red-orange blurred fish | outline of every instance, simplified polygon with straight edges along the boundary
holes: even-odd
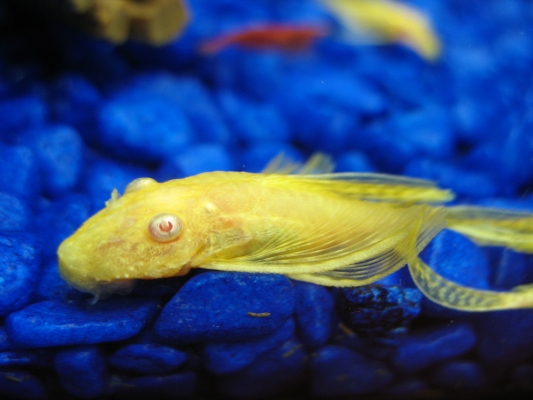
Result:
[[[208,40],[201,44],[199,51],[205,54],[212,54],[217,53],[230,46],[236,46],[255,49],[278,49],[288,51],[300,51],[308,49],[313,43],[317,39],[327,36],[331,31],[324,25],[305,25],[283,24],[274,23],[272,24],[265,24],[246,27]]]

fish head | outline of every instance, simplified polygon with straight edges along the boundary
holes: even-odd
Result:
[[[126,293],[132,290],[136,279],[152,279],[184,275],[189,271],[188,263],[201,246],[198,233],[193,227],[201,225],[195,222],[195,202],[192,193],[186,186],[172,183],[177,181],[158,183],[150,178],[140,178],[130,183],[121,198],[115,190],[105,208],[87,220],[74,234],[63,241],[58,250],[59,270],[62,277],[70,284],[78,290],[91,293],[98,297],[105,297],[112,293]]]

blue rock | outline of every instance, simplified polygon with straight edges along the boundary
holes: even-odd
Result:
[[[458,137],[463,140],[469,143],[475,143],[482,140],[490,126],[491,121],[494,115],[491,115],[491,107],[486,105],[485,103],[480,103],[477,99],[469,97],[462,97],[457,100],[452,109],[452,117],[457,130]],[[475,152],[482,146],[478,146],[472,150]]]
[[[284,70],[285,58],[283,54],[273,51],[254,52],[253,56],[243,57],[242,62],[238,67],[240,80],[238,83],[238,89],[254,98],[269,101],[271,96],[283,88],[284,82]],[[301,3],[303,8],[305,3]]]
[[[393,131],[396,139],[404,141],[410,144],[416,150],[416,154],[422,156],[428,156],[434,159],[445,159],[450,157],[453,153],[455,141],[454,134],[448,114],[448,111],[437,107],[427,107],[413,112],[398,115],[391,120],[389,128]]]
[[[349,151],[340,154],[336,159],[335,172],[375,172],[376,170],[369,159],[367,158],[365,154],[360,152],[354,151]]]
[[[305,160],[301,153],[295,148],[287,143],[278,143],[270,143],[252,144],[243,151],[241,155],[241,163],[236,166],[247,172],[261,172],[268,164],[272,159],[281,154],[293,161],[303,163]]]
[[[191,76],[183,76],[178,77],[167,73],[155,72],[157,73],[147,73],[136,75],[130,84],[130,88],[148,91],[162,97],[170,102],[177,108],[183,111],[189,120],[196,139],[203,142],[224,144],[232,141],[232,135],[206,87],[195,77]]]
[[[487,375],[478,363],[466,361],[454,361],[443,364],[431,373],[430,380],[435,386],[457,390],[465,390],[486,387],[489,381]]]
[[[124,158],[148,162],[162,162],[178,153],[192,141],[192,132],[187,118],[183,112],[166,99],[141,90],[119,92],[102,105],[98,113],[99,141],[102,147],[112,155]]]
[[[50,358],[50,354],[40,351],[35,352],[27,351],[4,351],[0,353],[0,368],[13,367],[26,367],[47,368],[51,366]]]
[[[49,398],[46,388],[40,380],[33,374],[28,372],[17,370],[2,370],[0,373],[0,396],[7,398],[23,399],[30,400],[44,400]]]
[[[56,300],[67,299],[72,300],[86,298],[90,298],[91,294],[80,292],[72,287],[60,276],[59,271],[58,264],[56,259],[53,259],[42,265],[41,272],[37,286],[35,296],[37,300]]]
[[[79,194],[65,195],[55,201],[42,210],[37,220],[37,224],[40,228],[41,234],[40,238],[47,245],[43,247],[43,258],[48,261],[56,261],[57,258],[56,253],[58,247],[62,241],[74,233],[90,215],[90,203],[86,196]]]
[[[287,86],[282,89],[288,100],[294,99],[297,100],[310,99],[316,106],[315,111],[321,106],[327,105],[337,107],[353,115],[355,113],[371,116],[380,114],[386,109],[387,105],[382,95],[373,85],[358,78],[353,74],[345,73],[347,72],[321,67],[317,67],[312,73],[305,76],[299,70],[296,76],[287,76]],[[293,103],[290,108],[298,110],[298,103]],[[301,115],[304,119],[307,116]]]
[[[97,107],[102,100],[102,96],[96,87],[82,75],[70,72],[67,72],[57,78],[53,83],[51,89],[51,111],[55,119],[64,124],[73,125],[76,129],[81,131],[83,136],[90,136],[83,134],[88,125],[92,126],[95,113]]]
[[[413,334],[402,342],[392,360],[393,363],[398,370],[407,373],[415,373],[438,363],[464,354],[473,348],[476,343],[477,338],[474,331],[468,323],[456,323],[442,327],[436,326]]]
[[[109,378],[107,371],[106,361],[102,352],[99,348],[91,346],[83,346],[59,351],[54,358],[54,368],[59,378],[60,383],[63,389],[69,394],[76,397],[87,398],[97,398],[106,394]]]
[[[45,102],[38,96],[31,94],[26,95],[0,102],[0,138],[5,141],[11,142],[15,136],[14,133],[30,128],[44,125],[48,112]]]
[[[229,171],[234,170],[234,162],[225,148],[219,145],[213,144],[197,144],[189,147],[180,152],[177,156],[169,159],[164,162],[161,167],[156,173],[156,178],[160,181],[165,181],[194,175],[205,172],[218,171]]]
[[[407,380],[397,383],[390,387],[386,392],[388,395],[400,397],[401,396],[412,396],[421,395],[429,389],[429,386],[426,382],[416,378],[407,378]]]
[[[445,229],[439,233],[421,253],[420,256],[428,266],[445,278],[451,281],[465,286],[479,289],[490,290],[490,270],[488,261],[482,249],[469,239],[462,235],[453,231]],[[424,297],[422,304],[423,314],[430,316],[441,317],[453,317],[471,315],[468,313],[450,309],[441,306]]]
[[[39,270],[40,256],[40,247],[33,235],[10,231],[1,231],[0,237],[0,316],[6,316],[13,312],[21,308],[30,301],[37,282]]]
[[[4,326],[0,327],[0,351],[12,351],[19,350],[24,348],[24,346],[17,345],[17,344],[10,340],[4,327],[2,327]]]
[[[371,393],[375,393],[384,390],[392,381],[394,376],[388,367],[383,362],[370,359],[354,351],[344,347],[333,345],[327,345],[315,351],[310,363],[310,385],[311,393],[315,396],[324,396],[328,397],[337,396]]]
[[[25,231],[27,228],[28,222],[32,214],[25,202],[12,195],[6,193],[0,192],[0,231],[13,230]]]
[[[32,149],[39,162],[43,180],[44,194],[50,197],[57,197],[73,190],[77,185],[80,179],[83,167],[84,157],[84,145],[77,131],[67,125],[53,125],[31,130],[20,136],[19,143]]]
[[[359,287],[347,288],[340,288],[337,292],[336,305],[340,317],[345,324],[361,336],[368,337],[393,337],[405,333],[410,322],[420,314],[422,295],[418,289],[393,286],[368,285]]]
[[[276,349],[268,352],[259,357],[256,361],[239,372],[221,377],[219,383],[219,389],[223,396],[231,398],[274,398],[286,392],[298,392],[298,387],[303,381],[305,370],[306,353],[302,350],[302,344],[295,339],[291,339]]]
[[[183,372],[162,376],[153,376],[139,377],[126,380],[119,383],[114,395],[121,399],[136,399],[143,400],[149,398],[154,398],[165,400],[178,400],[192,398],[196,392],[197,380],[196,374],[192,372]]]
[[[334,300],[332,295],[325,287],[307,283],[298,282],[295,287],[296,303],[295,314],[298,331],[298,335],[306,346],[313,347],[317,347],[325,344],[331,335],[334,322]]]
[[[297,134],[297,141],[313,151],[320,151],[332,154],[337,154],[345,150],[350,146],[352,139],[353,132],[357,130],[359,122],[350,114],[338,106],[328,104],[324,105],[308,104],[308,106],[316,108],[312,110],[305,109],[301,110],[301,120],[297,121],[298,126],[293,128]],[[305,103],[299,107],[303,107],[307,105]],[[323,134],[328,131],[328,135]]]
[[[283,275],[225,272],[207,272],[190,279],[166,305],[156,322],[155,328],[159,336],[181,343],[190,343],[211,340],[245,340],[275,332],[290,317],[294,308],[294,295],[291,282]]]
[[[203,361],[206,369],[216,374],[226,374],[238,371],[250,364],[259,356],[264,353],[278,347],[288,340],[293,334],[295,326],[293,319],[289,319],[279,330],[266,336],[251,340],[235,342],[210,342],[205,345],[202,354]]]
[[[25,146],[5,146],[0,143],[0,159],[3,160],[2,171],[0,175],[0,191],[12,194],[22,199],[26,200],[31,207],[35,204],[36,200],[40,194],[42,189],[42,183],[41,174],[38,161],[33,151]]]
[[[498,248],[498,255],[500,255],[494,266],[495,270],[493,274],[492,280],[494,288],[500,290],[509,290],[519,285],[531,283],[533,282],[533,256],[517,252],[510,249],[502,249]]]
[[[163,374],[171,372],[184,363],[187,357],[185,353],[171,347],[154,344],[132,344],[121,348],[111,355],[108,360],[110,365],[118,369],[129,372],[145,375],[152,375]]]
[[[289,140],[290,136],[289,128],[286,121],[277,108],[267,103],[257,103],[240,97],[235,93],[229,90],[218,92],[216,98],[228,125],[241,141],[246,143],[263,142],[284,142]]]
[[[156,299],[112,298],[93,305],[85,301],[73,302],[64,302],[55,300],[45,301],[33,304],[20,311],[13,313],[7,318],[5,327],[10,339],[15,343],[29,347],[42,347],[61,346],[77,344],[90,344],[121,340],[134,336],[142,330],[155,316],[160,305]]]
[[[479,315],[476,320],[476,330],[479,336],[478,354],[485,364],[492,369],[501,370],[526,360],[533,355],[533,310],[510,310],[508,311],[493,312]]]
[[[97,158],[90,163],[87,167],[85,176],[83,180],[83,191],[89,198],[91,202],[91,214],[96,212],[105,207],[105,202],[110,199],[112,190],[116,188],[122,194],[127,185],[135,179],[143,177],[149,177],[150,175],[148,170],[137,165],[124,164],[114,161],[102,158]]]

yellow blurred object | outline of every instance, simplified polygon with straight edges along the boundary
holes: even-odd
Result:
[[[26,10],[46,15],[60,19],[76,27],[114,43],[119,44],[131,39],[148,43],[154,45],[163,45],[177,37],[189,20],[189,13],[183,0],[61,0],[44,2],[40,0],[22,0],[19,5],[26,6]]]
[[[401,43],[412,49],[427,60],[434,60],[439,56],[441,48],[440,40],[434,31],[427,16],[420,11],[414,8],[396,1],[388,0],[320,0],[340,21],[348,30],[357,33],[365,32],[375,35],[377,39],[386,43],[396,42]]]

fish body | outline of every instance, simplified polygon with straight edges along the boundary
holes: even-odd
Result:
[[[428,17],[415,8],[397,1],[387,0],[321,0],[322,4],[334,14],[347,30],[358,36],[362,33],[367,33],[373,35],[375,39],[385,43],[402,43],[413,50],[426,59],[433,60],[437,58],[440,53],[440,41],[432,26]]]
[[[300,51],[308,49],[314,41],[329,34],[329,29],[323,25],[300,25],[276,23],[270,24],[259,24],[248,27],[244,27],[239,29],[205,41],[200,47],[200,52],[206,54],[215,54],[231,46],[235,46],[260,50],[269,49],[277,49],[287,51]]]
[[[445,227],[464,233],[481,244],[505,246],[533,254],[533,215],[474,207],[446,207],[440,204],[454,198],[452,193],[424,180],[381,174],[346,173],[342,174],[287,175],[292,172],[307,172],[331,169],[328,163],[316,157],[300,168],[296,165],[274,163],[262,173],[215,172],[159,183],[149,178],[141,178],[130,183],[121,198],[115,191],[105,208],[85,222],[75,233],[61,244],[58,250],[60,273],[68,282],[79,290],[92,293],[98,298],[117,292],[127,293],[137,279],[153,279],[185,275],[194,267],[218,270],[284,274],[294,279],[330,286],[358,286],[374,282],[407,264],[418,287],[432,300],[447,307],[470,311],[533,307],[533,287],[525,285],[508,292],[482,291],[461,286],[438,275],[417,256],[434,236]]]
[[[372,197],[374,183],[363,183],[348,185],[344,182],[300,175],[253,174],[240,172],[213,172],[182,179],[160,183],[147,179],[131,183],[122,197],[111,199],[106,208],[86,222],[74,235],[64,241],[58,251],[62,275],[81,290],[97,293],[110,284],[136,279],[151,279],[179,275],[194,267],[255,272],[302,273],[322,272],[357,262],[370,260],[387,251],[397,251],[394,267],[417,255],[416,241],[421,232],[433,231],[433,224],[441,228],[441,217],[425,205],[399,205],[366,201],[357,197],[366,196]],[[152,235],[149,228],[151,222],[156,215],[172,215],[178,218],[183,228],[173,241],[160,241]],[[440,192],[432,187],[428,190],[447,197],[447,192]],[[385,187],[378,196],[387,196]]]

